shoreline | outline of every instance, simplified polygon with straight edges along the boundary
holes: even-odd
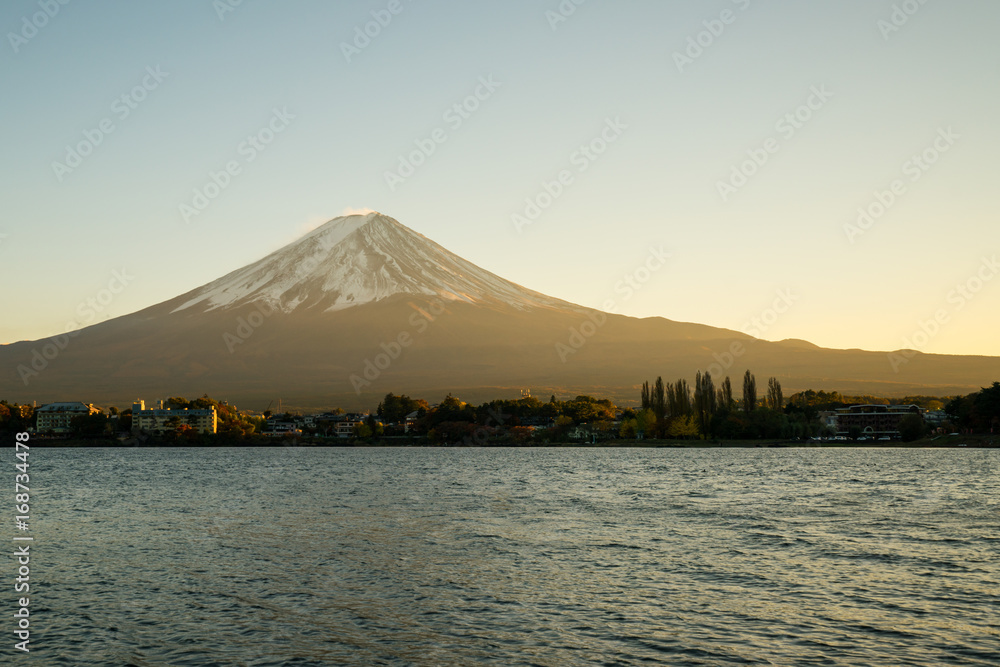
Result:
[[[1000,449],[1000,437],[993,434],[941,436],[905,443],[900,441],[882,442],[809,442],[782,440],[691,441],[679,440],[610,440],[593,443],[571,442],[518,444],[502,442],[479,444],[435,444],[411,438],[383,438],[372,441],[350,440],[339,442],[324,438],[302,438],[277,441],[269,440],[230,441],[214,443],[147,442],[139,443],[114,439],[54,439],[32,438],[31,446],[46,448],[196,448],[200,449],[227,448],[416,448],[438,449],[459,448],[518,448],[523,449],[566,448],[644,448],[701,449],[757,449],[762,448],[841,449],[848,448],[893,449]]]

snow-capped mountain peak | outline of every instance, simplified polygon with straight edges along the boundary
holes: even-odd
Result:
[[[520,310],[535,308],[583,309],[507,281],[461,258],[389,217],[373,212],[335,218],[274,253],[191,292],[175,312],[198,307],[203,311],[232,308],[251,303],[263,303],[286,312],[304,308],[333,311],[379,301],[400,294],[421,295],[450,301],[510,306]]]

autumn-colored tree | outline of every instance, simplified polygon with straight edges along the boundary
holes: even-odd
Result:
[[[671,422],[668,434],[670,437],[683,439],[690,438],[698,438],[700,433],[695,415],[687,415],[674,418]]]
[[[637,414],[636,419],[638,433],[647,438],[651,438],[656,436],[656,425],[657,427],[656,417],[652,410],[642,410]]]

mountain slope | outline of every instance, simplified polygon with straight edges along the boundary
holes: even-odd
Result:
[[[299,308],[334,311],[380,301],[401,294],[431,296],[450,302],[509,306],[519,310],[537,308],[581,309],[570,304],[527,289],[503,279],[461,258],[392,219],[378,213],[335,218],[295,242],[255,263],[231,273],[191,293],[174,312],[194,308],[204,311],[236,307],[249,303],[262,303],[289,313]]]
[[[259,410],[280,396],[286,405],[304,408],[371,408],[389,391],[438,400],[448,392],[476,401],[517,394],[528,387],[537,395],[593,393],[634,404],[643,380],[692,378],[697,370],[709,370],[717,379],[730,374],[735,385],[748,367],[762,379],[774,374],[788,392],[810,388],[885,395],[967,393],[1000,378],[1000,358],[915,354],[894,367],[887,353],[822,349],[802,341],[766,342],[734,331],[658,318],[639,319],[603,313],[531,291],[483,270],[384,215],[339,217],[265,258],[164,303],[51,340],[26,341],[0,347],[0,398],[18,402],[72,400],[127,406],[132,400],[207,394]]]

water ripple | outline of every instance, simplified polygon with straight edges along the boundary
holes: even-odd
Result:
[[[694,450],[619,449],[279,449],[39,450],[37,520],[33,553],[33,650],[28,661],[48,665],[647,665],[995,665],[1000,663],[1000,569],[996,535],[1000,532],[999,451],[816,449]]]

